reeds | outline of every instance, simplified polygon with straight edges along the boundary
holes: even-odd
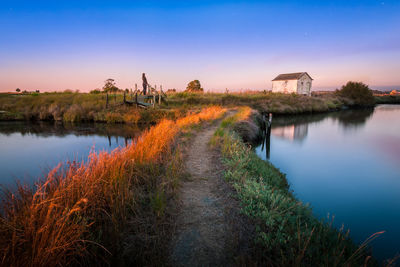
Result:
[[[137,218],[141,216],[140,210],[145,209],[153,202],[156,209],[166,206],[157,202],[156,194],[163,201],[164,188],[170,183],[177,183],[170,176],[176,172],[176,166],[167,162],[177,157],[172,151],[175,138],[182,128],[206,120],[210,120],[220,117],[226,110],[219,107],[211,107],[177,121],[164,120],[155,126],[146,131],[126,148],[118,148],[111,152],[91,153],[85,163],[69,162],[66,166],[61,164],[48,173],[43,182],[38,182],[35,189],[20,184],[16,192],[4,190],[3,201],[0,211],[0,266],[56,266],[97,264],[102,265],[109,263],[112,255],[121,250],[121,234],[128,221],[135,217],[137,221],[145,221],[145,218]],[[137,229],[143,229],[142,225],[136,224]],[[157,217],[161,214],[157,209]],[[172,166],[169,172],[167,166]],[[160,183],[159,177],[164,177]],[[134,258],[138,255],[130,255]]]

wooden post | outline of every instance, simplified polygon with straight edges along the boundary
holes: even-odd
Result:
[[[124,105],[126,102],[126,91],[124,91],[123,100]]]
[[[153,93],[153,108],[155,108],[155,93]]]
[[[109,97],[108,96],[108,92],[106,92],[106,110],[108,107]]]
[[[136,108],[138,107],[138,103],[137,94],[138,94],[136,90],[135,98]]]

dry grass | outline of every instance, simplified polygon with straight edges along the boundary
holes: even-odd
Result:
[[[72,162],[67,166],[60,165],[53,169],[42,182],[38,182],[35,189],[20,185],[16,192],[5,191],[0,212],[0,262],[2,266],[65,266],[70,264],[83,265],[110,263],[111,254],[121,249],[119,243],[125,223],[149,202],[157,208],[163,207],[156,197],[150,201],[142,195],[155,195],[147,190],[157,189],[153,175],[160,172],[157,166],[171,166],[166,162],[175,155],[171,153],[174,141],[179,131],[184,127],[220,117],[226,110],[219,107],[211,107],[177,121],[164,120],[144,133],[126,148],[119,148],[111,152],[91,153],[87,161],[80,163]],[[167,169],[166,174],[176,171]],[[164,178],[163,183],[169,183]],[[157,209],[157,215],[162,214]]]

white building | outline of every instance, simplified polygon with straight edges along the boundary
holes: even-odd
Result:
[[[312,77],[306,72],[300,72],[298,73],[294,73],[282,74],[278,75],[275,79],[272,80],[272,92],[290,93],[294,93],[311,96]]]

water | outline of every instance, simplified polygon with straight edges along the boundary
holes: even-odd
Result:
[[[91,150],[100,151],[110,151],[120,146],[125,146],[129,143],[131,139],[139,135],[141,131],[139,128],[126,125],[88,124],[66,124],[39,122],[34,123],[20,122],[0,122],[0,184],[9,187],[15,186],[17,180],[28,184],[32,184],[54,167],[60,162],[73,161],[81,161],[86,159]]]
[[[335,226],[339,228],[342,224],[350,230],[350,235],[356,242],[361,243],[375,232],[386,231],[383,235],[371,243],[374,255],[381,261],[393,257],[400,252],[400,106],[392,105],[382,105],[370,110],[351,110],[322,115],[299,116],[279,118],[274,118],[271,132],[270,147],[261,145],[256,148],[256,153],[264,160],[270,157],[269,161],[286,174],[291,189],[299,200],[310,203],[316,216],[320,218],[327,218],[328,214],[335,216],[334,221]]]

